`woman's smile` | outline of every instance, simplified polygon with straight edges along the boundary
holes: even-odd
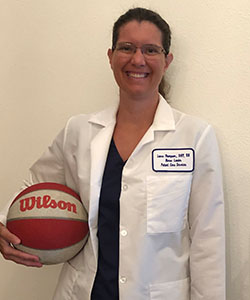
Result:
[[[129,71],[125,71],[126,75],[131,78],[140,79],[148,77],[149,73],[147,72],[137,72]]]

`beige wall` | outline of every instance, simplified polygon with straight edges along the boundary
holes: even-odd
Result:
[[[172,48],[175,58],[167,76],[172,86],[171,95],[172,105],[185,112],[204,118],[215,126],[221,149],[225,182],[227,242],[227,266],[228,300],[248,300],[250,292],[250,203],[249,199],[250,191],[250,136],[249,131],[250,119],[250,0],[223,0],[185,1],[177,0],[127,1],[41,0],[0,0],[0,136],[1,140],[0,155],[0,184],[1,188],[0,207],[4,204],[20,186],[23,178],[27,177],[29,167],[41,154],[70,116],[82,112],[88,112],[102,108],[114,101],[117,95],[117,90],[105,55],[109,46],[113,21],[128,7],[140,5],[158,10],[171,24],[173,35],[173,44]],[[22,267],[0,259],[0,299],[23,300],[39,300],[50,299],[54,289],[60,266],[52,266],[37,270]]]

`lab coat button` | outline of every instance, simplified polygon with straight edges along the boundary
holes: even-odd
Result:
[[[128,185],[126,184],[123,185],[123,189],[125,192],[128,188]]]
[[[127,229],[126,231],[125,229],[121,231],[121,235],[124,237],[127,236],[128,232],[127,234]]]
[[[121,277],[120,278],[120,283],[124,284],[125,282],[126,284],[127,278],[123,276]]]

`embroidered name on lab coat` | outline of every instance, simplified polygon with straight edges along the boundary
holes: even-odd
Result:
[[[152,167],[153,171],[158,172],[191,172],[194,170],[195,162],[195,153],[193,149],[191,148],[161,148],[157,149],[152,150]]]

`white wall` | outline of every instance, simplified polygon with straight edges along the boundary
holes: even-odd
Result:
[[[27,177],[29,166],[37,159],[71,115],[100,109],[113,102],[117,95],[117,90],[107,61],[106,52],[110,45],[112,25],[119,15],[132,6],[140,5],[157,10],[171,24],[173,35],[172,51],[176,57],[166,76],[172,85],[171,100],[173,106],[188,113],[204,118],[215,127],[221,148],[225,182],[227,242],[227,266],[228,300],[248,300],[250,292],[250,217],[250,177],[249,173],[250,161],[249,151],[250,147],[249,121],[250,115],[250,4],[249,0],[223,0],[185,1],[177,0],[127,1],[39,0],[0,0],[0,136],[1,140],[0,155],[0,184],[1,188],[0,207],[4,204],[20,186],[23,178]],[[0,299],[25,300],[42,300],[51,298],[61,266],[52,266],[37,270],[22,267],[0,259]]]

